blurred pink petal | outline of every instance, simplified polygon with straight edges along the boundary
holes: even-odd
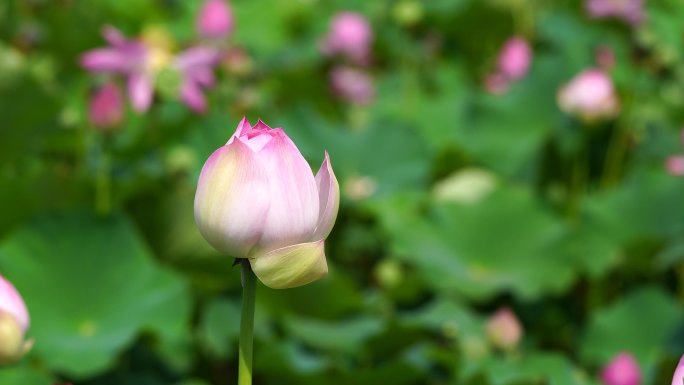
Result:
[[[601,70],[597,69],[587,69],[576,76],[559,90],[557,97],[559,106],[565,112],[571,114],[576,115],[588,121],[594,121],[596,120],[615,117],[619,111],[619,105],[618,101],[611,78]]]
[[[341,12],[334,16],[331,22],[329,32],[322,42],[322,50],[324,54],[331,55],[341,54],[346,56],[358,64],[367,64],[370,58],[370,52],[373,36],[370,24],[366,18],[361,14],[353,12]]]
[[[212,38],[218,38],[225,37],[232,32],[234,22],[232,10],[226,1],[220,0],[206,0],[203,4],[199,12],[196,23],[196,27],[199,34],[205,37]]]
[[[486,324],[486,329],[487,335],[492,344],[497,347],[504,350],[511,350],[516,348],[522,337],[523,332],[521,324],[515,314],[508,308],[501,308],[489,318]]]
[[[517,80],[522,78],[528,73],[532,58],[532,51],[528,42],[524,39],[520,37],[513,37],[506,41],[506,42],[502,48],[498,58],[498,69],[500,74],[511,80]]]
[[[145,74],[132,74],[128,79],[128,91],[132,106],[137,112],[144,112],[148,110],[151,104],[153,97],[153,87],[152,80]]]
[[[684,155],[678,155],[676,156],[672,156],[668,157],[665,163],[665,167],[668,172],[673,175],[678,176],[684,176]]]
[[[191,82],[184,82],[181,88],[180,95],[181,101],[189,107],[194,111],[198,113],[203,113],[206,109],[206,99],[200,87],[197,83]]]
[[[123,121],[124,109],[121,93],[118,87],[115,83],[107,83],[98,89],[92,96],[90,100],[89,111],[89,120],[96,128],[104,130],[110,129],[116,127]]]
[[[349,67],[336,67],[331,72],[331,86],[334,93],[339,97],[351,103],[359,105],[366,105],[372,102],[375,95],[375,87],[371,78],[368,74],[357,69]]]
[[[632,25],[637,25],[644,19],[644,12],[643,8],[644,4],[644,0],[585,0],[585,7],[591,18],[606,18],[613,17],[621,19]]]
[[[508,78],[504,76],[499,73],[492,73],[488,74],[484,80],[484,86],[486,90],[490,93],[495,95],[499,95],[503,94],[508,90],[510,86],[510,82]]]
[[[200,113],[206,111],[206,100],[203,93],[203,89],[214,85],[215,80],[213,70],[220,60],[220,52],[216,49],[205,47],[192,47],[181,53],[174,59],[172,65],[181,73],[182,79],[182,83],[180,93],[181,100],[194,111]]]
[[[601,381],[606,385],[639,385],[641,381],[641,372],[638,363],[632,354],[627,352],[622,352],[614,357],[603,369],[600,375]]]

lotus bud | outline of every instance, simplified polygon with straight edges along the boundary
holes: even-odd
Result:
[[[590,122],[602,119],[615,117],[619,111],[619,105],[612,81],[609,76],[599,69],[588,69],[579,74],[563,87],[560,90],[557,97],[560,108],[567,113],[579,116],[582,119]]]
[[[665,167],[668,173],[675,176],[680,176],[684,175],[684,156],[680,155],[674,155],[676,156],[671,156],[666,159],[665,163]]]
[[[0,365],[12,363],[17,361],[29,350],[32,345],[31,341],[25,341],[25,334],[29,324],[29,316],[23,300],[12,284],[0,275]]]
[[[197,20],[197,30],[200,35],[209,38],[220,38],[225,37],[232,32],[234,20],[231,8],[224,0],[206,0],[201,7]]]
[[[517,346],[522,338],[522,326],[514,313],[509,308],[503,308],[498,310],[495,314],[490,317],[486,324],[486,332],[490,342],[496,347],[503,350],[508,351],[514,350]]]
[[[361,14],[353,12],[341,12],[335,16],[331,22],[329,33],[322,42],[322,52],[328,55],[342,54],[349,58],[357,64],[367,64],[370,58],[370,48],[373,38],[373,34],[370,24],[366,18]]]
[[[518,80],[524,77],[528,73],[532,58],[532,51],[528,41],[520,37],[513,37],[506,41],[501,50],[498,59],[498,72],[508,80]]]
[[[622,352],[614,357],[603,369],[600,375],[601,381],[606,385],[639,385],[641,382],[641,372],[638,363],[632,354],[627,352]]]
[[[195,197],[195,221],[202,235],[217,250],[238,258],[248,258],[253,271],[266,286],[277,289],[301,286],[321,278],[328,270],[324,252],[324,242],[333,227],[337,214],[340,196],[339,187],[327,153],[321,167],[315,176],[296,146],[281,128],[272,129],[260,120],[254,127],[244,118],[227,144],[216,150],[205,163],[201,172]]]
[[[370,76],[364,72],[354,68],[348,67],[335,67],[331,73],[331,87],[336,96],[352,104],[359,105],[367,105],[372,102],[375,95],[375,86]]]
[[[120,91],[116,84],[112,83],[108,83],[99,88],[92,96],[90,100],[89,111],[88,117],[93,126],[99,130],[105,131],[109,131],[117,127],[122,123],[124,116],[124,110],[123,99]]]

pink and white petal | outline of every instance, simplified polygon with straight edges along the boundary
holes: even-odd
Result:
[[[116,28],[110,25],[106,25],[102,30],[102,34],[105,39],[111,46],[116,47],[120,47],[126,45],[128,42],[124,35]]]
[[[198,183],[194,205],[196,223],[203,236],[213,247],[231,256],[245,258],[261,236],[262,229],[269,207],[269,202],[267,173],[254,152],[237,137],[231,144],[221,147],[212,154],[203,167]]]
[[[271,205],[264,228],[264,232],[257,246],[262,253],[286,246],[310,241],[318,221],[319,211],[318,189],[310,167],[297,148],[281,130],[272,130],[264,134],[270,136],[270,132],[275,133],[267,144],[258,152],[258,156],[267,171],[270,188]],[[260,127],[258,122],[253,131]]]
[[[234,140],[236,137],[240,137],[244,131],[245,132],[251,130],[251,126],[249,122],[246,117],[243,117],[234,133],[226,144],[231,144]]]
[[[145,74],[131,74],[128,79],[128,91],[131,102],[134,109],[139,112],[145,112],[150,107],[153,97],[153,88],[152,79]]]
[[[324,160],[320,168],[315,177],[318,189],[319,197],[319,214],[318,223],[313,235],[313,240],[321,240],[327,238],[333,227],[338,213],[340,198],[340,193],[339,184],[333,171],[330,161],[328,152],[326,151]]]
[[[181,89],[181,100],[189,107],[194,111],[198,113],[203,113],[206,109],[206,100],[201,88],[195,83],[190,81],[186,81],[183,85]]]
[[[24,332],[26,331],[29,325],[30,318],[25,304],[22,298],[14,286],[7,280],[4,277],[0,276],[0,312],[4,312],[13,316],[19,324]]]
[[[307,284],[319,279],[329,273],[324,251],[324,240],[316,242],[304,243],[277,249],[265,254],[248,259],[254,272],[264,285],[274,289],[281,289],[297,287]]]
[[[194,47],[186,50],[177,56],[174,62],[175,66],[180,70],[183,71],[200,66],[210,67],[215,65],[220,59],[220,52],[214,48],[206,47]]]
[[[95,72],[117,72],[121,73],[131,71],[131,64],[129,58],[118,50],[109,48],[101,48],[89,51],[82,55],[80,59],[80,63],[83,68]]]

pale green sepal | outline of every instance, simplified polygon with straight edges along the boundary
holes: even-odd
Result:
[[[274,250],[265,254],[249,258],[252,269],[261,282],[268,287],[275,289],[281,289],[297,287],[310,283],[326,275],[328,271],[324,250],[324,240],[315,242],[303,243]]]

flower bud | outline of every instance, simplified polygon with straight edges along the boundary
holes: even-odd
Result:
[[[195,220],[202,235],[217,250],[239,258],[248,258],[254,272],[263,283],[272,288],[286,288],[300,286],[318,279],[328,272],[324,252],[324,241],[334,225],[339,205],[339,187],[327,154],[321,168],[315,176],[295,145],[281,128],[272,129],[260,120],[254,127],[244,118],[227,144],[215,151],[204,164],[198,183],[195,199]]]
[[[684,354],[680,359],[680,360],[674,372],[671,385],[683,385],[684,383]]]
[[[665,163],[665,167],[668,173],[675,176],[680,176],[684,175],[684,156],[680,155],[674,155],[676,156],[671,156],[666,159]]]
[[[332,70],[331,75],[331,87],[335,95],[348,102],[357,105],[367,105],[372,101],[375,95],[375,87],[369,75],[359,70],[349,67],[337,67]]]
[[[489,319],[486,324],[486,333],[491,343],[497,348],[508,351],[515,349],[519,343],[522,337],[522,327],[519,321],[513,312],[507,308],[501,308],[493,315]]]
[[[364,16],[358,13],[350,12],[341,12],[334,17],[331,23],[329,32],[322,43],[322,52],[328,55],[334,55],[341,54],[346,56],[357,64],[366,64],[370,58],[370,46],[373,40],[373,36],[370,24]]]
[[[23,300],[12,284],[0,275],[0,364],[7,364],[17,361],[30,349],[32,342],[26,342],[24,339],[25,333],[29,325],[29,316]]]
[[[90,100],[88,120],[98,129],[104,131],[108,131],[114,129],[122,123],[124,116],[124,107],[121,92],[115,83],[107,83],[98,89],[92,96]]]
[[[568,83],[559,90],[557,98],[559,106],[564,112],[578,116],[584,120],[591,122],[597,120],[615,117],[619,111],[619,105],[612,81],[609,76],[599,69],[589,69],[580,73]]]
[[[209,38],[220,38],[225,37],[232,32],[234,22],[231,7],[223,0],[206,0],[203,4],[201,8],[197,19],[196,26],[198,33],[203,36]]]
[[[627,352],[622,352],[614,357],[603,369],[600,375],[601,381],[606,385],[639,385],[641,381],[641,374],[639,366],[636,360],[632,354]]]
[[[530,45],[526,40],[520,37],[513,37],[506,41],[502,48],[498,58],[498,69],[499,73],[509,80],[518,80],[524,77],[527,73],[531,64],[532,52]]]

